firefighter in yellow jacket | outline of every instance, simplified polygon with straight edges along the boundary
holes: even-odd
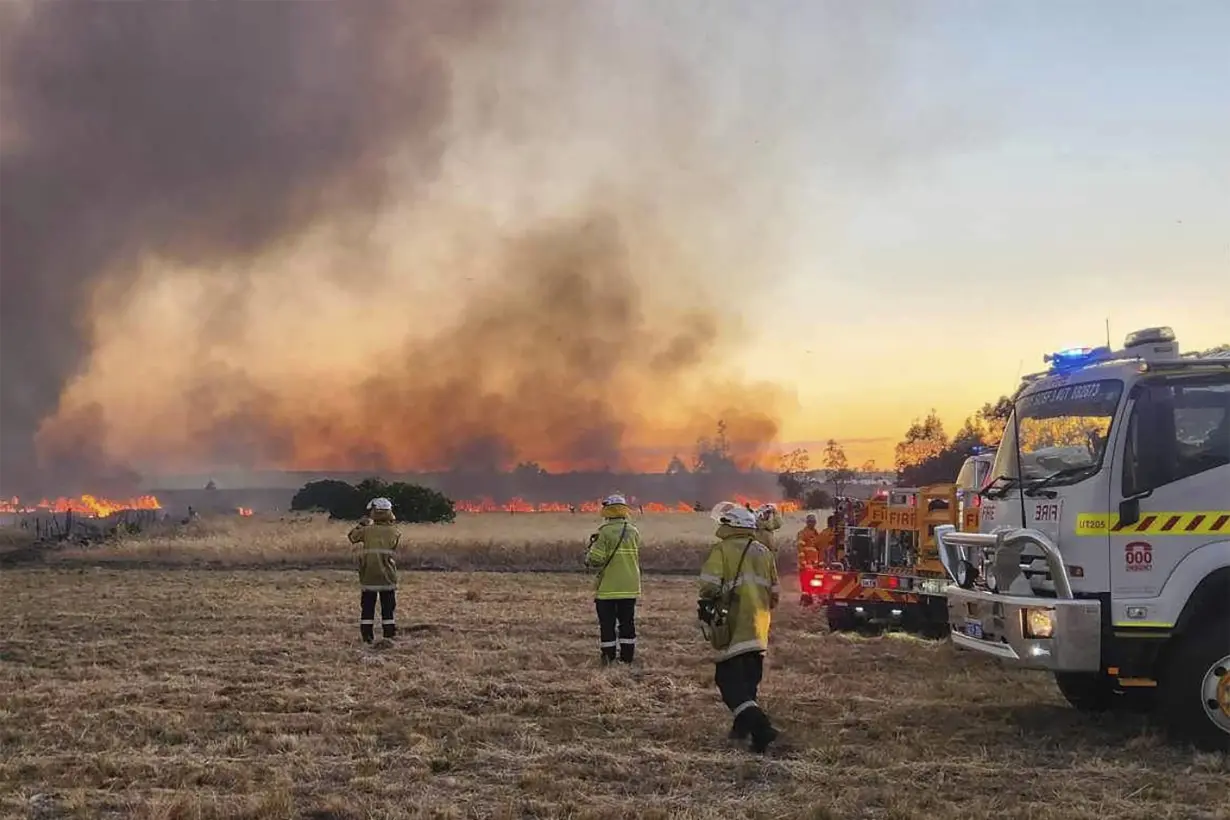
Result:
[[[755,514],[730,502],[724,502],[714,508],[712,515],[719,523],[716,533],[718,540],[700,571],[698,613],[715,653],[715,681],[723,701],[734,715],[729,737],[736,740],[751,738],[750,749],[762,753],[779,735],[757,700],[758,688],[762,678],[764,657],[767,651],[772,611],[780,601],[780,587],[774,553],[757,538],[758,522]]]
[[[598,570],[594,585],[594,595],[599,627],[602,664],[608,665],[617,660],[630,664],[634,660],[636,644],[635,615],[636,603],[641,591],[639,559],[640,534],[631,521],[631,511],[624,496],[612,495],[603,500],[601,512],[604,521],[597,531],[591,535],[585,561],[587,567]]]
[[[776,505],[767,503],[761,505],[755,511],[757,526],[757,540],[776,555],[777,549],[774,533],[783,526],[783,519]]]
[[[396,592],[398,581],[395,554],[401,536],[396,526],[392,502],[386,497],[372,499],[367,506],[368,516],[349,532],[349,542],[362,546],[359,561],[359,576],[361,587],[361,604],[360,633],[364,643],[371,644],[374,638],[374,620],[377,597],[380,603],[383,639],[392,640],[397,634],[395,618]]]

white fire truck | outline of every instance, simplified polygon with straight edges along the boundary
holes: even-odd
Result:
[[[1123,707],[1154,712],[1169,738],[1208,750],[1230,751],[1230,356],[1181,356],[1171,328],[1151,328],[1129,334],[1122,350],[1080,348],[1046,356],[1050,370],[1024,378],[982,496],[979,533],[962,533],[949,526],[937,529],[941,558],[952,582],[945,587],[951,640],[958,647],[991,655],[1011,664],[1052,672],[1063,695],[1075,708],[1091,712]]]

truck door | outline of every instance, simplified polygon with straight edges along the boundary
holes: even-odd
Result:
[[[1157,597],[1170,574],[1183,558],[1205,544],[1230,538],[1230,394],[1230,373],[1172,375],[1140,383],[1135,388],[1112,482],[1108,526],[1111,565],[1112,619],[1118,627],[1169,628],[1177,614],[1141,600]],[[1133,599],[1130,619],[1124,599]]]

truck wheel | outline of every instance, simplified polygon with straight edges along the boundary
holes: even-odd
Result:
[[[1191,744],[1204,751],[1217,752],[1230,752],[1230,624],[1218,618],[1202,630],[1181,638],[1172,655],[1160,687],[1160,711],[1164,730],[1172,741]]]
[[[858,626],[857,621],[850,612],[844,608],[829,606],[826,611],[826,619],[831,632],[852,631]]]
[[[1095,713],[1109,711],[1115,704],[1116,695],[1113,679],[1101,673],[1056,672],[1054,676],[1056,684],[1067,701],[1078,711]]]

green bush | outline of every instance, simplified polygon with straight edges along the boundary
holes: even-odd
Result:
[[[308,483],[296,493],[290,505],[293,511],[321,510],[328,512],[330,518],[341,520],[357,520],[366,514],[366,507],[370,500],[377,497],[386,497],[392,502],[396,519],[409,523],[447,523],[455,520],[453,501],[439,492],[426,487],[400,482],[387,483],[377,478],[367,478],[355,486],[339,480],[323,480]]]

